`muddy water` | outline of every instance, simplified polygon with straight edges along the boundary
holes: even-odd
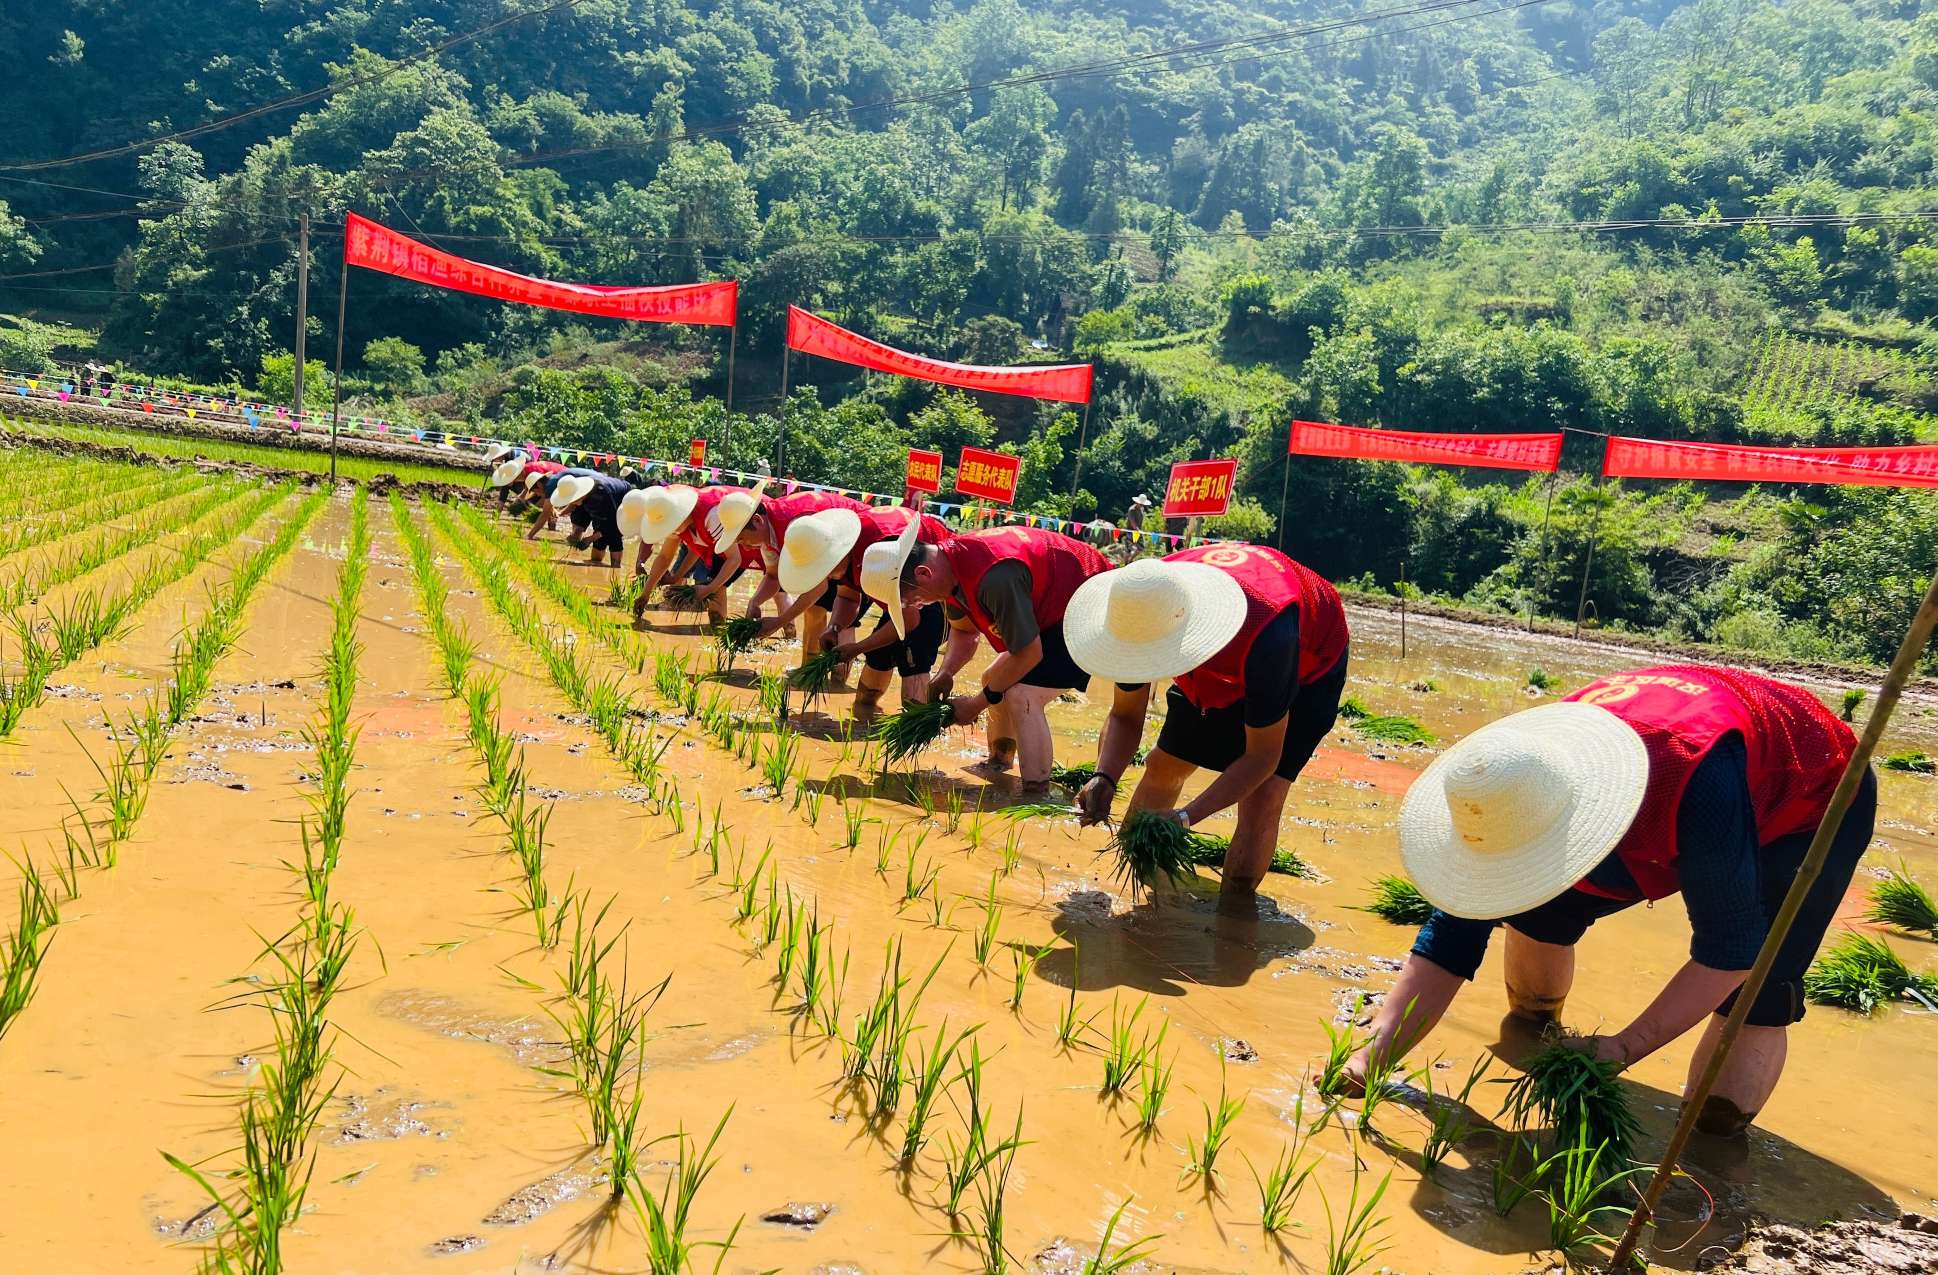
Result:
[[[1020,1264],[1074,1270],[1120,1202],[1132,1201],[1118,1240],[1157,1234],[1158,1269],[1249,1272],[1324,1261],[1323,1191],[1337,1213],[1352,1185],[1353,1143],[1335,1127],[1312,1141],[1324,1163],[1296,1209],[1306,1228],[1278,1243],[1260,1232],[1247,1162],[1270,1163],[1331,1023],[1360,995],[1379,995],[1412,935],[1357,911],[1367,878],[1398,867],[1392,827],[1398,797],[1432,751],[1370,747],[1341,731],[1297,787],[1281,836],[1328,880],[1269,882],[1274,905],[1256,924],[1218,921],[1205,888],[1134,906],[1094,859],[1104,834],[1049,819],[1022,823],[1018,870],[997,880],[1005,944],[1051,945],[1011,1012],[1011,956],[978,971],[969,949],[1009,824],[991,815],[982,849],[919,809],[903,784],[851,773],[851,791],[871,790],[860,848],[846,851],[833,799],[813,826],[725,753],[683,735],[667,755],[690,812],[722,810],[735,854],[772,854],[795,893],[813,898],[852,959],[844,1000],[851,1018],[872,994],[890,936],[903,939],[905,969],[941,964],[919,1015],[928,1028],[977,1026],[987,1095],[1005,1132],[1021,1107],[1024,1147],[1009,1187],[1008,1245]],[[402,550],[381,507],[363,610],[356,787],[336,890],[365,928],[352,979],[333,1010],[344,1074],[320,1139],[308,1214],[289,1242],[292,1270],[639,1270],[646,1265],[637,1221],[604,1205],[581,1102],[535,1068],[556,1062],[547,1008],[563,968],[514,907],[499,827],[477,803],[460,712],[443,698]],[[159,1232],[202,1206],[155,1149],[226,1164],[237,1094],[268,1035],[260,1009],[209,1010],[297,910],[281,862],[296,852],[306,756],[296,732],[309,719],[346,514],[339,503],[268,581],[239,650],[219,668],[214,709],[176,749],[119,868],[87,879],[46,964],[41,994],[1,1045],[0,1269],[65,1269],[83,1252],[97,1269],[187,1269],[194,1257]],[[693,1216],[699,1239],[718,1239],[745,1216],[727,1270],[978,1270],[953,1223],[935,1205],[940,1143],[904,1178],[892,1165],[901,1127],[873,1128],[839,1080],[838,1052],[776,1011],[767,959],[733,925],[727,887],[639,794],[520,644],[474,595],[451,600],[503,684],[503,721],[523,736],[534,788],[555,799],[547,879],[614,905],[633,988],[672,978],[652,1017],[645,1122],[655,1134],[706,1129],[734,1109]],[[1908,1081],[1938,1065],[1930,1024],[1896,1011],[1869,1021],[1818,1009],[1793,1036],[1790,1074],[1748,1148],[1701,1147],[1692,1169],[1721,1208],[1672,1266],[1731,1236],[1751,1212],[1798,1220],[1923,1204],[1935,1188],[1917,1131],[1933,1114]],[[1407,712],[1447,739],[1524,704],[1526,670],[1539,665],[1569,684],[1642,661],[1620,653],[1416,624],[1404,662],[1385,618],[1355,615],[1355,692],[1379,711]],[[1538,1203],[1496,1220],[1482,1138],[1427,1184],[1417,1171],[1422,1117],[1396,1106],[1362,1149],[1371,1184],[1390,1171],[1387,1263],[1411,1271],[1514,1271],[1545,1241]],[[1176,1079],[1155,1135],[1139,1137],[1131,1104],[1098,1099],[1099,1051],[1056,1049],[1055,1022],[1073,981],[1085,1017],[1147,1002],[1138,1025],[1167,1023]],[[1569,1016],[1575,1026],[1623,1022],[1683,957],[1686,923],[1669,907],[1630,912],[1590,934]],[[1491,963],[1436,1037],[1441,1087],[1503,1041],[1497,967]],[[1888,847],[1928,880],[1938,875],[1930,782],[1890,775],[1883,790]],[[1187,1175],[1188,1150],[1222,1084],[1247,1102],[1211,1186]],[[1686,1051],[1673,1048],[1633,1070],[1653,1138],[1667,1132]],[[973,742],[957,736],[923,760],[927,785],[983,793]],[[52,755],[35,779],[4,794],[51,824],[47,779],[88,787],[80,757]],[[900,904],[906,844],[923,831],[945,905]],[[1054,709],[1062,760],[1089,762],[1101,703]],[[814,1228],[760,1220],[793,1205],[834,1206]],[[887,875],[875,872],[882,835],[900,838]],[[838,750],[813,744],[814,774],[827,778]],[[1674,1217],[1694,1217],[1701,1196],[1678,1190]],[[1902,747],[1933,730],[1913,714]],[[1697,1228],[1677,1220],[1664,1239],[1681,1243]],[[1928,967],[1931,953],[1900,938],[1896,945]],[[1494,1115],[1499,1090],[1483,1087],[1481,1116]],[[597,595],[609,575],[574,568]],[[82,685],[112,686],[105,662]],[[475,584],[451,561],[454,590]]]

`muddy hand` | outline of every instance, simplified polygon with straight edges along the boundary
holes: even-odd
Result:
[[[940,702],[949,698],[954,684],[954,677],[950,674],[938,674],[931,678],[929,689],[929,698],[931,703]]]
[[[1117,786],[1107,776],[1095,775],[1079,791],[1076,802],[1080,825],[1092,825],[1105,822],[1109,819]]]
[[[983,705],[979,695],[969,695],[951,698],[948,702],[953,710],[953,724],[959,726],[972,725],[981,716]]]

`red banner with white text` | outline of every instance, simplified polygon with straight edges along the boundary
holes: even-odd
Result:
[[[1558,469],[1563,437],[1561,433],[1452,434],[1373,429],[1303,421],[1293,421],[1288,449],[1292,454],[1547,472]]]
[[[961,364],[925,357],[874,341],[799,308],[790,306],[786,344],[794,350],[873,370],[960,388],[1085,404],[1091,397],[1093,368],[1087,364],[1002,367]]]
[[[428,285],[492,298],[502,301],[639,322],[734,326],[736,317],[737,284],[732,281],[653,287],[621,287],[570,283],[539,279],[455,256],[352,213],[347,218],[344,251],[345,264],[358,266]]]
[[[907,457],[906,486],[912,490],[936,493],[941,490],[942,452],[910,448]]]
[[[1164,517],[1221,516],[1227,512],[1233,489],[1237,461],[1233,459],[1176,462],[1171,469],[1162,510]]]
[[[1718,481],[1808,483],[1908,487],[1938,487],[1938,446],[1901,446],[1838,448],[1774,447],[1666,441],[1614,436],[1608,439],[1603,468],[1604,476]]]
[[[957,493],[966,497],[986,499],[1008,504],[1014,502],[1020,475],[1020,458],[1006,454],[965,446],[960,453],[954,488]]]

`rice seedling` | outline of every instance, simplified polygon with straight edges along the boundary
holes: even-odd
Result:
[[[1082,1269],[1082,1275],[1120,1275],[1151,1260],[1155,1246],[1162,1237],[1154,1235],[1122,1246],[1113,1252],[1110,1246],[1125,1212],[1133,1200],[1127,1197],[1109,1218],[1101,1238],[1097,1255],[1086,1262]]]
[[[1230,838],[1215,834],[1200,834],[1192,849],[1194,866],[1222,869],[1230,849]],[[1292,851],[1280,847],[1275,848],[1267,869],[1269,873],[1311,879],[1317,877],[1311,867]]]
[[[1542,693],[1554,693],[1560,689],[1560,680],[1537,666],[1528,672],[1525,683],[1527,688]]]
[[[1463,1143],[1474,1131],[1474,1113],[1470,1104],[1472,1093],[1484,1076],[1491,1062],[1490,1055],[1482,1054],[1477,1058],[1466,1080],[1457,1093],[1435,1097],[1432,1080],[1433,1066],[1428,1066],[1423,1072],[1429,1124],[1421,1155],[1423,1173],[1431,1179],[1453,1149]]]
[[[1584,1128],[1573,1145],[1559,1151],[1552,1173],[1546,1174],[1550,1187],[1540,1192],[1549,1212],[1550,1241],[1569,1260],[1593,1245],[1613,1242],[1614,1237],[1601,1231],[1598,1219],[1626,1217],[1631,1207],[1625,1203],[1598,1203],[1613,1186],[1649,1171],[1645,1166],[1602,1163],[1610,1148],[1605,1143],[1590,1147]]]
[[[972,851],[981,849],[985,834],[985,814],[982,803],[983,795],[979,793],[975,809],[970,819],[966,838]]]
[[[722,622],[716,627],[714,641],[718,668],[722,672],[731,672],[738,657],[748,651],[757,637],[761,626],[760,621],[747,617],[742,617]]]
[[[751,920],[759,913],[758,892],[761,881],[761,868],[767,864],[772,852],[771,842],[752,872],[748,874],[737,888],[738,898],[734,920],[738,923]],[[769,867],[766,879],[768,898],[772,898],[775,891],[776,870]]]
[[[730,1105],[702,1148],[681,1128],[675,1133],[676,1159],[657,1197],[636,1177],[627,1184],[627,1195],[645,1234],[645,1254],[651,1275],[685,1275],[693,1269],[695,1254],[704,1249],[716,1250],[716,1272],[734,1245],[740,1225],[737,1221],[723,1241],[695,1241],[688,1238],[693,1205],[701,1189],[719,1163],[713,1151],[734,1110]]]
[[[1054,946],[1053,941],[1038,947],[1031,947],[1027,945],[1012,945],[1011,951],[1014,965],[1012,991],[1009,1006],[1012,1011],[1019,1011],[1030,978],[1040,960],[1051,951]]]
[[[757,677],[757,695],[760,708],[765,716],[778,720],[785,716],[788,687],[788,680],[784,675],[770,670],[762,670]]]
[[[1350,696],[1340,703],[1339,716],[1349,721],[1358,733],[1371,740],[1406,745],[1429,745],[1435,742],[1435,737],[1415,720],[1402,715],[1382,715],[1374,713],[1356,697]]]
[[[1585,1139],[1589,1146],[1606,1147],[1609,1172],[1627,1167],[1640,1126],[1629,1105],[1627,1094],[1617,1079],[1619,1065],[1596,1058],[1585,1051],[1557,1043],[1529,1061],[1523,1075],[1511,1082],[1504,1108],[1522,1131],[1537,1123],[1552,1129],[1555,1147],[1572,1147]]]
[[[1246,1098],[1233,1099],[1229,1095],[1221,1057],[1221,1086],[1217,1105],[1204,1104],[1206,1124],[1203,1140],[1188,1139],[1189,1161],[1186,1176],[1197,1176],[1210,1188],[1215,1181],[1216,1163],[1229,1139],[1231,1127],[1246,1106]]]
[[[817,827],[819,815],[826,796],[826,789],[797,784],[796,790],[797,794],[805,794],[802,801],[810,827]]]
[[[53,937],[51,932],[59,920],[58,904],[33,862],[27,861],[15,863],[19,876],[16,919],[12,932],[0,939],[0,1041],[4,1038],[12,1023],[33,999],[39,969]]]
[[[1080,948],[1073,940],[1072,947],[1072,970],[1070,986],[1064,1006],[1059,1012],[1055,1042],[1060,1049],[1069,1049],[1077,1043],[1082,1035],[1092,1029],[1096,1016],[1095,1012],[1087,1018],[1080,1017],[1077,1005],[1077,993],[1080,982]]]
[[[1111,1007],[1111,1019],[1103,1061],[1104,1071],[1099,1093],[1103,1095],[1120,1095],[1134,1077],[1142,1060],[1142,1043],[1134,1043],[1132,1034],[1138,1020],[1148,1003],[1148,997],[1143,998],[1126,1015],[1122,1011],[1119,997],[1114,995]]]
[[[1358,1122],[1361,1135],[1374,1133],[1374,1117],[1396,1094],[1396,1076],[1399,1072],[1400,1052],[1390,1048],[1374,1048],[1369,1051]],[[1411,1015],[1413,1005],[1409,1004],[1401,1022]]]
[[[966,1102],[960,1105],[965,1133],[960,1143],[950,1134],[943,1156],[944,1209],[952,1219],[960,1216],[963,1199],[989,1159],[992,1149],[989,1143],[988,1116],[981,1096],[984,1064],[978,1044],[972,1040],[969,1045],[970,1057],[961,1065],[956,1085],[966,1096]]]
[[[1380,1235],[1386,1219],[1375,1212],[1390,1183],[1391,1173],[1387,1174],[1365,1200],[1361,1202],[1361,1168],[1355,1159],[1350,1196],[1339,1217],[1335,1217],[1323,1190],[1320,1194],[1328,1225],[1325,1275],[1351,1275],[1369,1265],[1391,1245]]]
[[[945,825],[948,834],[954,835],[958,832],[965,810],[965,799],[962,789],[952,785],[946,793],[944,801]]]
[[[1075,807],[1067,803],[1034,802],[1014,804],[1004,807],[1001,814],[1006,818],[1017,822],[1040,819],[1073,819],[1077,814]]]
[[[911,1105],[904,1127],[904,1134],[898,1162],[905,1169],[910,1168],[931,1137],[929,1121],[936,1100],[944,1092],[947,1070],[956,1060],[961,1047],[977,1030],[974,1026],[958,1033],[952,1041],[948,1040],[946,1022],[936,1030],[934,1042],[923,1051],[911,1073]]]
[[[1009,1255],[1006,1242],[1006,1192],[1016,1152],[1022,1145],[1022,1113],[1019,1107],[1013,1132],[1010,1137],[991,1151],[977,1181],[978,1203],[978,1228],[975,1236],[984,1275],[1001,1275],[1009,1269]]]
[[[689,582],[679,582],[665,585],[662,590],[662,600],[676,612],[689,612],[701,609],[698,594],[699,585]]]
[[[1007,838],[1001,856],[1001,870],[1005,876],[1014,872],[1020,862],[1020,854],[1021,828],[1013,828]]]
[[[1094,767],[1088,766],[1071,767],[1053,763],[1049,777],[1051,782],[1074,793],[1095,777],[1096,772]]]
[[[1203,851],[1202,839],[1175,820],[1153,811],[1132,811],[1120,824],[1103,853],[1116,855],[1116,878],[1128,888],[1154,889],[1161,880],[1178,885],[1195,875],[1194,858]]]
[[[841,801],[845,838],[840,848],[852,850],[858,847],[861,837],[863,827],[869,822],[865,815],[865,799],[849,802],[844,795]],[[879,869],[885,873],[885,865]]]
[[[1493,1206],[1498,1216],[1506,1217],[1525,1199],[1530,1195],[1545,1174],[1548,1163],[1542,1160],[1533,1141],[1523,1134],[1501,1134],[1498,1154],[1491,1167],[1491,1177]],[[1524,1175],[1519,1171],[1524,1165],[1527,1171]]]
[[[1865,915],[1866,920],[1891,926],[1907,933],[1924,935],[1938,940],[1938,903],[1926,889],[1912,878],[1900,863],[1885,879],[1874,886],[1869,896],[1869,907]]]
[[[885,766],[893,766],[912,759],[942,735],[953,722],[953,708],[946,702],[908,704],[897,712],[878,718],[871,729],[871,738],[881,746]]]
[[[1269,1171],[1262,1176],[1247,1158],[1260,1198],[1260,1225],[1267,1233],[1276,1234],[1294,1224],[1294,1208],[1305,1184],[1320,1165],[1319,1157],[1304,1159],[1303,1152],[1307,1134],[1303,1117],[1304,1096],[1302,1092],[1295,1101],[1291,1121],[1293,1132],[1291,1140],[1284,1145]]]
[[[773,792],[776,799],[783,795],[800,757],[800,738],[790,731],[777,731],[774,736],[761,762],[761,774],[765,783]]]
[[[980,969],[987,969],[994,950],[1003,909],[997,898],[998,875],[992,873],[988,893],[982,901],[984,919],[973,940],[975,962]]]
[[[894,847],[898,844],[901,833],[901,829],[891,829],[884,823],[878,830],[875,864],[876,875],[886,878],[893,856]]]
[[[904,880],[900,902],[901,906],[920,901],[933,888],[942,870],[931,861],[918,864],[916,846],[910,846],[904,866]]]
[[[1157,1036],[1143,1052],[1139,1079],[1138,1126],[1146,1135],[1153,1133],[1164,1108],[1164,1102],[1169,1090],[1175,1065],[1175,1054],[1168,1064],[1162,1057],[1162,1048],[1168,1028],[1168,1021],[1160,1027]]]
[[[1920,999],[1928,1004],[1938,1000],[1938,976],[1913,972],[1886,941],[1869,935],[1849,933],[1820,954],[1803,976],[1805,997],[1813,1003],[1833,1005],[1869,1015],[1882,1005],[1902,999]]]
[[[1407,925],[1422,925],[1431,918],[1435,910],[1410,880],[1402,876],[1387,875],[1377,878],[1373,883],[1373,895],[1371,901],[1359,909],[1373,914],[1394,924]]]
[[[1850,688],[1843,693],[1841,704],[1841,719],[1848,723],[1854,722],[1854,714],[1863,703],[1867,696],[1867,692],[1861,688]]]

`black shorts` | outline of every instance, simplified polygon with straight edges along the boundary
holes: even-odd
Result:
[[[1243,701],[1220,709],[1202,710],[1191,704],[1173,683],[1167,694],[1165,720],[1156,747],[1177,759],[1205,769],[1222,772],[1244,754],[1247,740]],[[1346,677],[1348,653],[1343,651],[1334,666],[1315,681],[1300,688],[1289,712],[1280,761],[1274,773],[1293,782],[1335,725]]]
[[[1804,1018],[1803,978],[1836,915],[1859,862],[1872,839],[1877,809],[1877,782],[1874,773],[1867,774],[1835,838],[1823,868],[1810,889],[1746,1021],[1751,1026],[1788,1026]],[[1470,981],[1478,969],[1494,926],[1502,923],[1538,942],[1573,947],[1596,921],[1636,905],[1641,900],[1612,898],[1571,887],[1549,902],[1499,922],[1468,920],[1437,912],[1421,930],[1412,951]],[[1814,826],[1762,846],[1758,874],[1765,921],[1774,920],[1815,835]],[[1732,992],[1714,1012],[1727,1015],[1737,998]]]
[[[894,671],[904,678],[930,674],[933,669],[947,632],[941,603],[932,603],[920,609],[916,626],[905,639],[900,639],[865,653],[866,667],[880,671]],[[890,623],[885,614],[876,628],[877,633]]]
[[[835,605],[838,593],[838,584],[831,576],[827,581],[817,600],[811,605],[816,608],[831,612]]]
[[[1041,630],[1039,635],[1042,649],[1041,659],[1033,669],[1019,680],[1019,684],[1054,690],[1087,690],[1090,675],[1074,662],[1065,643],[1062,626],[1058,624]]]

